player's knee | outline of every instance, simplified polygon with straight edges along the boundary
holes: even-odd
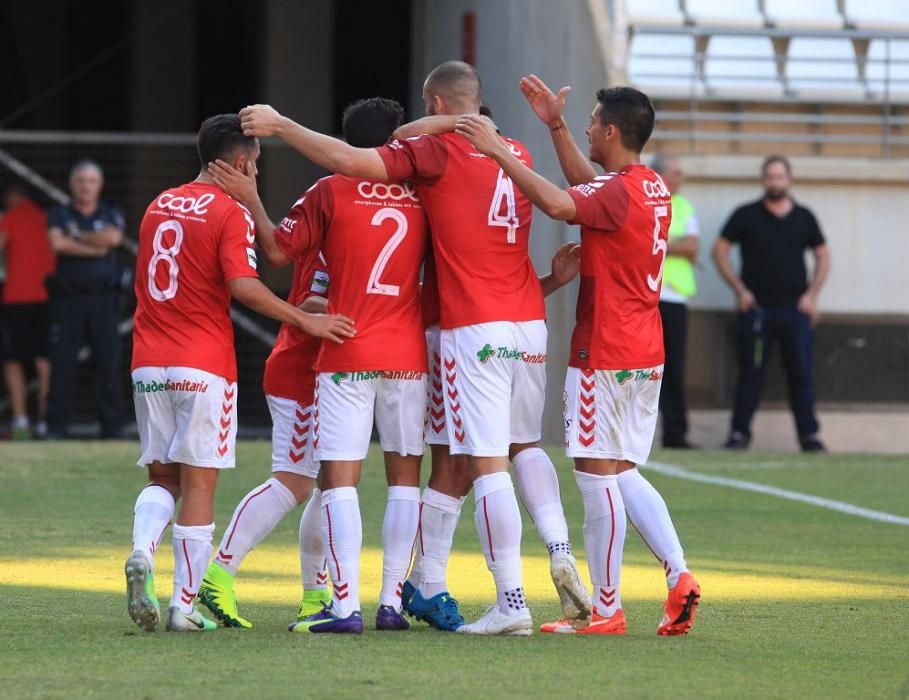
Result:
[[[520,444],[514,443],[509,446],[509,460],[513,461],[517,454],[527,449],[534,448],[540,448],[540,442],[532,442],[534,443]]]
[[[292,493],[298,505],[307,501],[311,495],[315,484],[315,480],[309,477],[288,472],[275,472],[272,476]]]

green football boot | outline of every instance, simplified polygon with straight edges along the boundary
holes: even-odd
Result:
[[[252,623],[240,617],[234,587],[234,577],[216,562],[212,562],[206,572],[197,594],[199,601],[226,627],[248,629],[252,627]]]

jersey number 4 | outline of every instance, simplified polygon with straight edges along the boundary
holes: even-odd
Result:
[[[400,286],[379,282],[386,267],[395,251],[405,238],[408,230],[408,222],[406,216],[397,209],[387,207],[378,210],[371,220],[371,224],[379,228],[386,219],[392,219],[396,225],[395,231],[380,252],[371,271],[367,285],[366,293],[393,296],[398,296],[400,292]]]
[[[652,253],[654,256],[661,255],[658,273],[655,278],[648,274],[647,279],[648,287],[654,292],[658,291],[663,272],[663,268],[668,247],[667,241],[659,238],[661,226],[660,219],[668,216],[668,207],[664,206],[659,206],[654,208],[654,214],[655,222],[653,232],[653,246]]]
[[[178,220],[169,220],[160,224],[156,229],[153,240],[153,254],[148,265],[148,290],[152,298],[158,301],[166,301],[176,297],[178,285],[179,266],[176,257],[180,252],[184,234],[182,226]],[[159,288],[156,274],[160,263],[166,264],[168,275],[168,285],[163,289]],[[165,235],[169,232],[173,232],[173,242],[170,246],[165,244]]]
[[[516,230],[520,225],[516,210],[514,186],[512,180],[504,174],[500,167],[497,177],[496,188],[490,206],[488,217],[488,225],[507,228],[507,244],[516,244]]]

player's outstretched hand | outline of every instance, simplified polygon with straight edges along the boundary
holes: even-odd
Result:
[[[346,338],[353,338],[356,334],[353,321],[348,317],[337,314],[317,314],[301,313],[300,329],[314,336],[330,340],[341,345]]]
[[[552,260],[551,271],[552,277],[557,281],[560,286],[564,286],[573,280],[579,272],[580,266],[581,244],[573,241],[564,244],[557,250]]]
[[[489,119],[476,114],[468,114],[460,117],[455,128],[455,132],[466,137],[477,150],[486,155],[491,156],[507,148],[504,141],[495,130],[495,126]]]
[[[244,107],[239,114],[244,135],[262,138],[273,136],[277,134],[282,124],[283,118],[271,105],[262,105],[258,104]]]
[[[242,204],[248,206],[258,198],[256,182],[256,177],[248,163],[245,172],[238,170],[224,161],[219,159],[213,163],[209,163],[207,167],[208,173],[219,187]]]
[[[560,89],[558,94],[554,94],[550,88],[536,75],[522,77],[519,84],[522,91],[530,106],[539,119],[552,128],[560,121],[566,102],[568,93],[572,90],[570,86],[565,86]]]

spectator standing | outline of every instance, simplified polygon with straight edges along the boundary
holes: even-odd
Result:
[[[790,164],[784,156],[773,155],[764,160],[762,170],[764,194],[761,199],[737,208],[724,226],[713,250],[713,258],[721,275],[737,296],[737,342],[738,372],[730,434],[725,446],[729,449],[747,449],[751,439],[751,422],[760,400],[766,364],[773,342],[779,342],[788,385],[789,400],[802,450],[808,452],[825,451],[818,437],[819,426],[815,411],[815,392],[812,371],[814,328],[818,318],[818,296],[830,270],[830,254],[816,219],[810,210],[796,203],[788,192],[792,181]],[[735,271],[730,260],[730,252],[734,244],[740,245],[741,273]],[[815,259],[815,271],[809,284],[805,261],[805,250],[811,250]]]
[[[4,214],[0,222],[0,250],[5,254],[6,280],[2,294],[2,323],[0,327],[5,382],[8,389],[12,414],[11,435],[13,439],[41,438],[47,435],[47,397],[50,379],[50,364],[48,360],[48,327],[49,323],[48,296],[45,284],[47,276],[53,272],[54,261],[46,235],[46,217],[44,212],[28,195],[26,188],[20,184],[13,184],[2,193]],[[31,431],[27,406],[27,366],[33,362],[38,386],[37,418]]]
[[[121,211],[99,199],[104,185],[102,168],[96,163],[87,160],[76,163],[72,169],[69,182],[72,200],[70,204],[54,208],[48,212],[48,234],[51,246],[57,257],[56,274],[51,279],[51,316],[50,355],[52,370],[48,407],[49,437],[60,439],[67,436],[69,411],[77,373],[78,353],[86,334],[94,365],[102,438],[120,437],[122,423],[120,381],[121,344],[118,329],[118,292],[121,282],[121,270],[117,249],[123,241],[124,220]]]
[[[672,218],[669,230],[667,257],[664,265],[659,307],[663,328],[665,355],[665,364],[659,404],[662,415],[662,447],[689,449],[693,447],[687,440],[688,424],[685,391],[685,373],[688,317],[687,312],[688,303],[697,290],[693,265],[699,253],[699,224],[693,204],[679,193],[684,180],[684,173],[678,158],[663,154],[655,156],[651,166],[663,179],[671,195]]]

